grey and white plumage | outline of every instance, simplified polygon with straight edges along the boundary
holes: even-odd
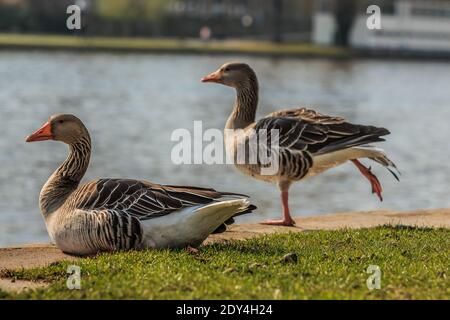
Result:
[[[385,141],[381,137],[390,133],[387,129],[369,126],[347,123],[343,118],[327,116],[306,108],[295,109],[275,112],[249,126],[248,129],[257,134],[263,130],[267,132],[277,129],[278,135],[280,169],[277,175],[278,179],[300,180],[306,176],[312,176],[338,164],[324,163],[320,160],[322,155],[333,155],[321,158],[324,159],[337,160],[339,151],[346,150],[348,157],[352,159],[352,154],[372,154],[376,158],[385,159],[380,150],[370,148],[347,150],[376,142]],[[387,166],[396,166],[391,162],[387,162]],[[269,147],[270,145],[270,133],[269,135]]]
[[[383,150],[371,146],[372,143],[384,141],[382,137],[390,133],[387,129],[372,126],[353,124],[340,117],[328,116],[307,108],[289,109],[274,112],[259,120],[255,120],[258,101],[258,82],[255,72],[246,63],[227,63],[214,72],[202,79],[203,82],[213,82],[236,88],[236,99],[233,110],[225,125],[225,142],[228,152],[235,161],[236,167],[242,172],[257,179],[278,184],[282,196],[284,212],[284,219],[270,224],[293,225],[294,222],[290,215],[287,200],[289,187],[292,183],[317,174],[341,164],[349,160],[354,162],[362,173],[371,181],[373,190],[381,199],[381,186],[377,178],[366,168],[358,162],[358,158],[369,158],[385,166],[398,179],[395,165],[386,155]],[[259,141],[267,137],[268,148],[272,148],[272,130],[276,130],[278,139],[278,171],[270,175],[262,174],[263,163],[258,159],[257,163],[240,163],[236,162],[238,151],[245,150],[247,160],[250,152],[249,141]]]
[[[69,145],[69,156],[64,162],[52,175],[42,189],[39,203],[50,237],[61,250],[72,254],[85,255],[103,251],[194,246],[200,245],[209,234],[226,230],[225,224],[231,224],[234,216],[251,212],[255,208],[244,195],[222,192],[211,189],[197,187],[161,185],[141,180],[121,179],[100,179],[80,185],[80,181],[87,170],[91,151],[91,142],[87,130],[79,119],[72,115],[54,115],[46,125],[28,138],[27,141],[56,140],[63,141]]]

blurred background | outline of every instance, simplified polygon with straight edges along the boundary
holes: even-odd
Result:
[[[301,42],[325,45],[349,46],[355,48],[387,49],[391,50],[439,52],[450,50],[450,2],[445,0],[0,0],[0,32],[67,34],[65,10],[70,4],[77,4],[82,10],[82,29],[74,32],[87,36],[156,37],[218,39],[250,39],[269,40],[277,42]],[[383,17],[383,29],[375,31],[366,28],[367,12],[369,5],[377,5],[381,10]]]
[[[280,215],[277,187],[248,178],[227,165],[174,165],[170,159],[172,147],[171,134],[177,128],[193,129],[193,120],[203,120],[203,128],[223,128],[234,102],[234,92],[226,87],[200,83],[199,79],[229,60],[248,62],[259,76],[261,97],[258,117],[281,108],[307,106],[327,114],[344,116],[351,122],[388,127],[392,133],[382,146],[402,171],[401,182],[397,183],[387,171],[375,164],[373,168],[384,188],[385,201],[381,203],[370,192],[370,185],[351,164],[346,164],[292,187],[291,204],[293,215],[302,216],[361,210],[411,210],[450,207],[450,169],[448,137],[450,133],[450,63],[450,1],[272,0],[0,0],[0,170],[0,246],[49,240],[38,206],[39,191],[49,176],[66,157],[68,151],[64,145],[52,142],[25,144],[24,137],[40,126],[53,113],[74,113],[84,121],[93,139],[93,154],[86,180],[101,177],[123,177],[145,179],[160,183],[195,185],[249,194],[259,209],[257,213],[240,221],[256,221]],[[66,30],[66,7],[75,3],[82,9],[80,30]],[[380,5],[381,13],[381,30],[368,30],[366,8],[371,4]]]

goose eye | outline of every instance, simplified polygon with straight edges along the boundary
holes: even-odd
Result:
[[[59,123],[62,124],[64,123],[64,120],[59,120]]]

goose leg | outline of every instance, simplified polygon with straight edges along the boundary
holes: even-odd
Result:
[[[371,168],[369,167],[370,168],[365,167],[362,163],[355,159],[351,160],[363,175],[364,176],[368,179],[371,184],[372,188],[372,193],[376,193],[380,200],[381,201],[383,201],[382,194],[381,196],[382,189],[381,185],[377,177],[371,172]]]
[[[270,220],[263,222],[261,224],[268,225],[291,226],[295,226],[295,222],[291,216],[290,213],[288,201],[289,194],[288,191],[282,191],[281,194],[281,199],[283,210],[283,219],[279,220]]]

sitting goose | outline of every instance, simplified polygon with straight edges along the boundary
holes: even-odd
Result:
[[[385,166],[398,179],[395,173],[388,167],[397,168],[382,150],[368,145],[368,144],[385,140],[380,137],[391,133],[386,129],[349,123],[340,117],[331,117],[306,108],[285,110],[274,112],[255,122],[255,117],[258,101],[258,82],[254,71],[245,63],[226,63],[216,71],[201,79],[202,82],[213,82],[222,84],[236,89],[237,95],[234,108],[225,126],[225,142],[228,153],[236,160],[238,150],[245,150],[245,159],[249,160],[248,141],[262,141],[251,138],[264,139],[259,132],[263,132],[268,137],[263,141],[272,142],[271,130],[277,130],[279,145],[277,154],[279,166],[275,174],[268,175],[261,172],[263,162],[258,159],[256,163],[242,162],[235,163],[236,167],[244,173],[257,179],[278,184],[280,190],[283,210],[283,219],[264,222],[264,224],[291,226],[296,225],[290,214],[288,202],[288,192],[292,183],[317,174],[350,160],[356,165],[359,170],[370,182],[372,186],[372,193],[376,193],[382,201],[382,188],[377,178],[371,171],[358,161],[359,158],[369,158]]]
[[[195,187],[160,185],[144,181],[125,179],[102,179],[89,182],[83,185],[79,184],[87,169],[90,160],[91,142],[88,131],[81,121],[73,115],[61,114],[51,116],[48,122],[26,139],[27,142],[50,140],[60,141],[69,145],[69,156],[51,176],[41,190],[39,202],[49,235],[58,247],[65,252],[78,255],[94,254],[101,251],[109,251],[150,248],[164,248],[198,246],[214,231],[224,231],[224,223],[231,223],[234,216],[250,212],[255,209],[246,196]]]

